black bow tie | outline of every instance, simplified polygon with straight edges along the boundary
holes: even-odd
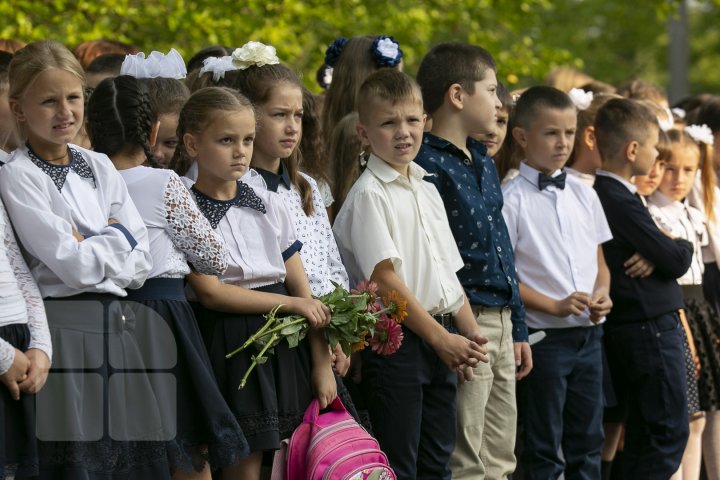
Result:
[[[550,185],[554,185],[556,187],[560,189],[565,189],[566,174],[567,173],[563,172],[558,175],[554,177],[552,177],[542,173],[539,173],[538,180],[538,186],[540,190],[544,190],[546,188]]]

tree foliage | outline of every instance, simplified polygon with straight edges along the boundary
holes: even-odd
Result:
[[[56,39],[72,47],[83,41],[104,38],[129,42],[144,51],[177,49],[187,58],[199,49],[214,44],[236,47],[252,39],[275,45],[282,60],[304,74],[306,85],[314,87],[315,70],[321,65],[326,46],[339,35],[383,34],[392,35],[401,42],[407,71],[413,75],[423,54],[435,43],[448,40],[462,40],[482,45],[494,54],[500,67],[499,77],[512,86],[541,81],[552,67],[561,65],[574,66],[601,80],[613,83],[638,76],[662,83],[666,80],[667,18],[674,13],[679,0],[608,0],[601,2],[585,0],[395,0],[391,2],[375,0],[248,0],[242,1],[214,0],[14,0],[0,2],[0,17],[5,20],[0,28],[0,36],[28,41],[47,38]],[[720,15],[719,1],[692,2],[693,68],[690,74],[695,86],[717,90],[720,79],[705,76],[716,63],[720,34],[712,27]]]

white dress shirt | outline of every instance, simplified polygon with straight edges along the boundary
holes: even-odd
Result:
[[[433,314],[442,313],[456,313],[464,303],[464,292],[456,274],[464,265],[451,231],[443,203],[435,186],[423,180],[428,173],[415,163],[410,163],[408,177],[403,176],[375,155],[370,155],[366,169],[351,189],[335,221],[333,228],[341,254],[353,284],[369,278],[377,264],[385,260],[391,260],[396,273],[427,311]]]
[[[107,156],[70,144],[73,155],[73,166],[65,167],[65,176],[58,174],[58,168],[38,159],[33,160],[27,146],[14,151],[6,165],[0,169],[0,191],[18,238],[26,254],[27,263],[37,283],[43,297],[65,297],[85,292],[108,293],[125,297],[125,288],[139,288],[144,282],[152,266],[147,231],[121,177]],[[73,229],[86,238],[79,242],[73,235]],[[122,227],[108,225],[110,218],[115,219]]]
[[[706,220],[704,214],[699,210],[688,205],[687,201],[683,202],[675,201],[666,196],[657,189],[648,199],[648,209],[657,226],[674,238],[682,238],[693,244],[694,250],[693,257],[690,267],[684,275],[676,280],[681,285],[701,285],[704,267],[702,248],[708,246],[709,239],[706,227]]]
[[[567,174],[573,176],[589,187],[593,187],[595,179],[595,175],[584,173],[570,167],[565,167],[564,170]]]
[[[592,296],[598,271],[597,256],[598,246],[612,238],[601,204],[594,190],[572,176],[567,176],[564,190],[552,185],[540,191],[538,185],[538,171],[523,162],[520,166],[520,175],[503,186],[504,205],[503,212],[514,249],[518,280],[539,293],[557,300],[564,299],[574,292],[584,292]],[[537,310],[527,309],[526,320],[529,327],[539,329],[593,326],[588,308],[579,316],[557,317]],[[559,169],[552,176],[561,174]]]
[[[207,217],[211,225],[223,239],[228,249],[228,268],[220,277],[221,282],[251,289],[283,282],[286,276],[285,261],[302,247],[295,234],[293,222],[282,199],[276,193],[238,180],[238,192],[234,199],[227,201],[214,200],[192,188],[194,181],[183,177],[183,182],[191,191],[201,212]],[[191,300],[196,299],[196,295],[189,288],[186,292]],[[241,203],[253,206],[239,206]]]

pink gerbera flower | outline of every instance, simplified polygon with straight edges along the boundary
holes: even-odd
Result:
[[[368,303],[370,304],[375,302],[377,298],[377,288],[378,288],[376,283],[368,280],[362,280],[356,287],[356,288],[351,290],[351,294],[356,295],[369,294],[369,299]]]
[[[369,340],[369,344],[374,352],[381,355],[390,355],[396,352],[401,346],[404,336],[400,325],[383,314],[376,323],[374,336]]]

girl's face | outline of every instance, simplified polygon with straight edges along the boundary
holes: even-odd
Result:
[[[222,183],[236,181],[244,175],[248,168],[253,154],[253,144],[255,137],[255,118],[253,112],[247,108],[242,108],[235,111],[220,112],[200,134],[185,133],[183,139],[188,154],[198,162],[199,175],[210,181]]]
[[[178,142],[177,129],[179,118],[179,114],[170,113],[172,114],[163,114],[159,116],[159,120],[160,124],[156,143],[152,150],[153,155],[156,161],[162,166],[166,168],[172,159],[174,155]]]
[[[279,159],[286,158],[290,156],[300,141],[302,117],[303,113],[302,102],[302,92],[299,86],[283,82],[275,86],[271,90],[269,98],[266,102],[256,107],[258,125],[253,160],[253,164],[261,168],[265,168]]]
[[[14,114],[20,123],[24,126],[28,141],[35,152],[42,158],[49,159],[57,156],[57,152],[65,149],[67,144],[72,141],[82,126],[84,113],[83,90],[83,83],[77,76],[70,72],[56,68],[51,68],[39,74],[27,89],[22,97],[18,100],[11,99],[10,104]]]
[[[507,110],[502,109],[497,112],[496,122],[496,126],[494,130],[483,134],[472,134],[472,137],[480,141],[486,145],[487,149],[487,156],[494,157],[500,149],[504,141],[507,134],[508,122],[509,115]]]
[[[684,199],[691,190],[696,176],[700,159],[700,153],[698,148],[693,145],[684,145],[677,143],[672,143],[671,147],[672,155],[671,159],[667,162],[666,169],[659,188],[662,193],[673,200],[680,201]]]
[[[648,174],[648,175],[634,177],[634,183],[639,194],[646,197],[652,195],[658,187],[663,178],[666,167],[666,160],[656,160]]]

